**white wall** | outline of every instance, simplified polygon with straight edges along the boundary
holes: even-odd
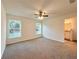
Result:
[[[33,19],[25,18],[27,17],[16,16],[8,14],[7,15],[7,24],[8,22],[8,21],[12,19],[19,20],[21,21],[22,25],[21,24],[22,30],[21,29],[22,33],[22,36],[18,38],[10,39],[9,39],[7,35],[7,42],[5,43],[9,44],[14,43],[21,41],[28,40],[40,37],[40,35],[37,35],[35,31],[35,21]],[[7,30],[8,32],[8,28],[7,26]],[[7,34],[8,34],[8,33],[7,32]]]
[[[5,49],[6,45],[6,12],[4,8],[3,4],[1,4],[1,54],[2,56]]]
[[[65,18],[59,17],[55,18],[48,19],[43,21],[44,25],[43,23],[43,33],[44,37],[48,38],[49,39],[58,41],[63,42],[64,42],[64,20],[63,19]]]
[[[49,18],[48,19],[43,21],[43,36],[49,39],[58,41],[63,42],[64,42],[64,20],[67,18],[74,16],[76,16],[76,13],[74,12],[72,13],[66,14],[61,16],[57,16]],[[75,28],[76,28],[76,21],[75,21],[73,25]],[[76,17],[74,18],[76,19]],[[76,30],[76,29],[75,29],[75,30]]]

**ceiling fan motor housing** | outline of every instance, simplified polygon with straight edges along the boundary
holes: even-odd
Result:
[[[41,11],[39,11],[39,15],[40,17],[44,15],[41,15],[44,13]]]

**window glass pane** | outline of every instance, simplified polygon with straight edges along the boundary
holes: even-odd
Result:
[[[36,32],[37,34],[41,34],[41,23],[39,22],[40,23],[36,23]]]
[[[21,37],[21,22],[17,20],[9,20],[8,25],[8,38],[12,38]]]

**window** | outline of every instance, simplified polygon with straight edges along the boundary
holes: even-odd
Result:
[[[9,20],[8,25],[8,38],[14,38],[21,37],[21,22],[18,20]]]
[[[41,34],[41,22],[36,22],[36,34]]]

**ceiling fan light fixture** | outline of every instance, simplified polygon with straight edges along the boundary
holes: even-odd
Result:
[[[38,19],[42,20],[43,19],[42,15],[41,17],[38,17]]]

